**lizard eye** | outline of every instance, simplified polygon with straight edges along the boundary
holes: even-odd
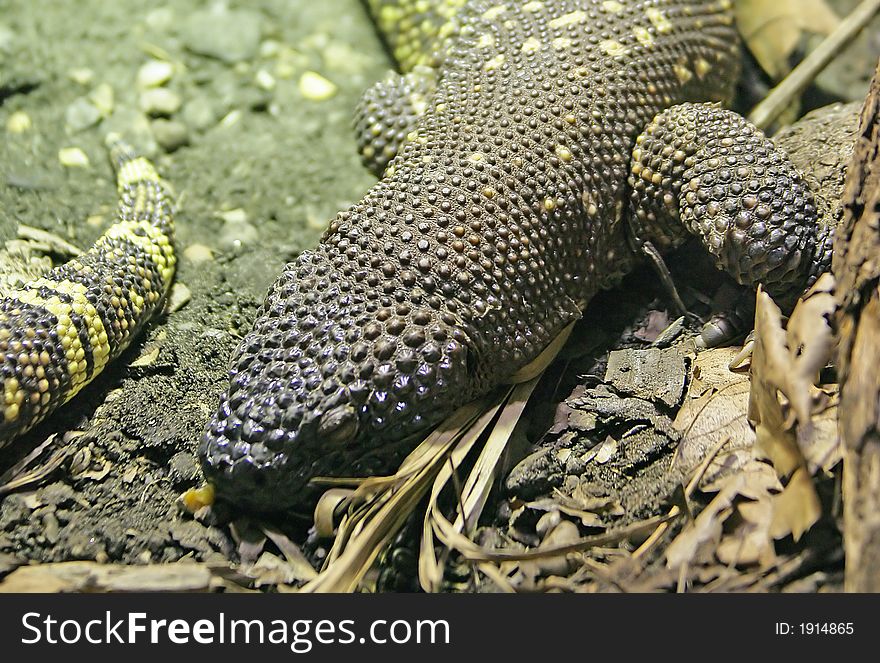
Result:
[[[359,426],[355,409],[349,405],[343,405],[330,410],[322,416],[318,429],[319,437],[330,444],[343,445],[353,441],[357,434]]]

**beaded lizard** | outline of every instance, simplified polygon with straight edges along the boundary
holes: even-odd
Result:
[[[382,178],[361,201],[333,219],[319,246],[286,266],[232,360],[230,384],[200,442],[201,465],[221,497],[256,510],[280,510],[310,502],[315,492],[307,483],[314,475],[368,475],[389,470],[416,438],[465,402],[492,390],[537,356],[599,289],[614,285],[638,260],[640,246],[670,249],[691,233],[701,238],[718,263],[746,284],[760,283],[781,296],[799,292],[828,261],[831,233],[818,225],[812,196],[783,153],[740,117],[705,102],[728,100],[737,69],[738,47],[729,0],[509,0],[368,0],[368,4],[403,72],[368,89],[357,115],[363,158]],[[150,164],[119,145],[113,151],[121,197],[118,221],[91,250],[0,300],[3,402],[0,445],[27,431],[94,378],[159,308],[174,272],[172,209],[164,186]]]
[[[784,155],[750,123],[712,103],[729,99],[738,69],[738,46],[730,0],[532,0],[368,0],[369,9],[403,71],[367,91],[357,117],[364,161],[383,177],[361,200],[332,220],[319,245],[285,267],[232,359],[229,384],[199,446],[203,469],[220,496],[245,509],[282,510],[308,503],[316,495],[308,480],[317,475],[365,476],[390,470],[415,439],[461,405],[491,390],[535,358],[598,290],[612,285],[638,260],[638,248],[649,243],[666,251],[691,232],[701,238],[718,263],[746,284],[762,283],[773,293],[801,291],[829,250],[828,234],[819,233],[812,196]]]

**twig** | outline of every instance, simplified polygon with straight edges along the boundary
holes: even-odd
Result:
[[[796,97],[800,95],[841,50],[850,41],[858,34],[880,9],[880,0],[863,0],[840,24],[833,32],[829,35],[770,92],[767,97],[753,108],[748,119],[761,129],[766,129]]]

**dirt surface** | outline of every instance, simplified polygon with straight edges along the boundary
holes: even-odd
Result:
[[[228,527],[204,525],[183,512],[176,498],[201,482],[195,451],[201,430],[226,382],[227,357],[251,322],[267,288],[284,263],[315,243],[327,220],[375,181],[357,158],[350,117],[361,91],[390,67],[390,62],[359,1],[298,2],[263,0],[227,5],[185,0],[150,10],[137,2],[50,3],[38,11],[31,2],[0,0],[0,207],[3,211],[0,240],[14,236],[16,223],[41,228],[84,248],[111,224],[115,198],[113,176],[102,142],[107,131],[119,131],[151,159],[180,196],[177,218],[178,283],[191,292],[187,304],[157,320],[121,359],[53,418],[0,453],[0,473],[53,434],[68,434],[71,456],[40,486],[0,497],[0,571],[21,561],[97,560],[130,563],[238,559]],[[540,458],[580,443],[583,453],[603,440],[575,441],[559,423],[576,407],[602,413],[603,381],[611,347],[646,347],[660,324],[671,323],[655,278],[644,270],[592,304],[580,328],[564,362],[553,368],[539,390],[539,406],[530,414],[518,464],[506,484],[507,491],[535,497],[588,477],[636,519],[656,511],[678,484],[668,472],[674,436],[662,433],[673,415],[662,402],[643,414],[656,425],[636,432],[615,459],[573,479]],[[324,100],[302,90],[302,76],[312,71],[331,81],[335,89]],[[64,166],[58,151],[73,147],[86,154],[88,165]],[[171,76],[151,78],[141,67],[156,62],[171,64]],[[494,510],[500,524],[510,515],[503,503]],[[596,428],[582,416],[576,430]],[[719,277],[705,276],[709,290],[717,287]],[[280,526],[302,534],[300,524],[284,523]],[[558,409],[556,404],[574,392],[574,400]],[[544,448],[533,444],[549,428]],[[603,424],[619,426],[608,412]]]
[[[90,453],[90,460],[77,477],[65,466],[41,489],[6,496],[0,505],[0,552],[39,561],[90,559],[132,562],[167,561],[233,551],[226,534],[181,516],[175,501],[181,491],[200,482],[195,451],[199,434],[224,385],[228,356],[250,324],[268,286],[288,259],[315,243],[328,218],[361,195],[375,179],[359,164],[351,124],[352,111],[362,90],[390,67],[374,29],[356,0],[321,3],[264,0],[228,8],[197,1],[177,2],[152,10],[137,2],[89,3],[86,13],[79,3],[52,3],[37,10],[30,2],[0,2],[0,85],[4,87],[0,125],[23,113],[30,118],[30,128],[18,134],[7,126],[0,144],[2,239],[12,236],[19,222],[52,232],[84,248],[112,223],[116,187],[102,140],[108,130],[120,131],[151,159],[180,196],[177,218],[178,282],[192,291],[186,306],[157,320],[121,359],[52,419],[2,452],[3,468],[54,432],[83,431],[71,444]],[[138,84],[139,68],[155,60],[172,64],[173,74],[163,87],[176,96],[181,107],[166,118],[152,118],[141,110],[146,89]],[[300,91],[300,78],[311,70],[337,85],[336,93],[326,100],[309,100]],[[155,141],[156,124],[179,123],[188,143],[170,153]],[[76,111],[100,98],[107,85],[112,91],[112,110],[87,127]],[[86,167],[64,167],[58,150],[79,147],[90,160]],[[246,27],[253,23],[256,31],[248,44]],[[216,32],[206,44],[207,24]]]

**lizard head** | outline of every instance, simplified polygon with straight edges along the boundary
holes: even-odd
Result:
[[[315,476],[367,476],[391,472],[412,445],[408,442],[434,425],[467,398],[468,372],[466,347],[461,333],[430,306],[417,307],[410,301],[400,301],[367,284],[368,279],[341,271],[325,250],[304,253],[287,266],[263,305],[253,328],[241,341],[230,366],[229,384],[203,434],[199,452],[206,478],[214,485],[219,498],[242,510],[267,512],[305,509],[312,505],[321,489],[309,483]]]

